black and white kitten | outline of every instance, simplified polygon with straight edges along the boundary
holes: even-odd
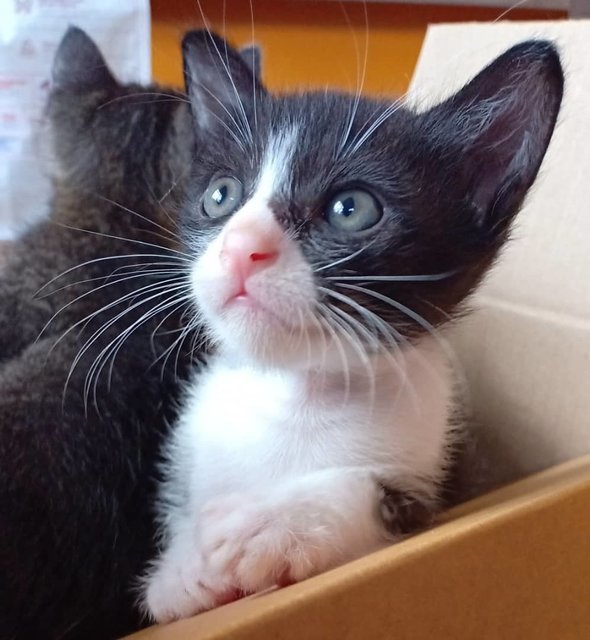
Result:
[[[188,387],[168,452],[167,477],[162,489],[163,550],[145,581],[144,605],[155,621],[168,621],[210,608],[237,596],[307,577],[387,545],[409,531],[437,508],[452,445],[453,375],[436,329],[456,315],[495,259],[508,236],[510,226],[536,176],[554,128],[562,96],[563,77],[558,54],[548,41],[528,41],[505,52],[449,100],[419,114],[399,104],[329,92],[271,96],[232,48],[217,36],[194,31],[183,40],[185,71],[198,137],[206,149],[203,161],[193,166],[191,193],[183,215],[186,249],[193,257],[189,278],[200,314],[218,351]]]
[[[180,302],[185,264],[173,234],[178,199],[183,192],[183,174],[192,161],[193,132],[190,111],[182,96],[160,88],[118,84],[97,48],[82,31],[70,28],[59,48],[53,66],[53,85],[47,110],[54,188],[50,219],[39,223],[14,244],[0,274],[0,608],[0,639],[105,639],[119,637],[141,625],[135,605],[134,580],[153,553],[153,504],[158,453],[174,411],[177,379],[189,361],[172,353],[173,366],[161,366],[176,338],[182,306],[167,303]]]

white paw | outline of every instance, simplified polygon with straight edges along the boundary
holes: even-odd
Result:
[[[176,531],[167,550],[161,557],[155,570],[147,581],[146,608],[155,621],[164,622],[191,615],[213,608],[247,594],[257,593],[277,585],[281,586],[304,579],[383,546],[387,542],[383,525],[374,515],[379,493],[372,474],[344,473],[328,470],[315,475],[305,476],[295,482],[270,488],[264,492],[237,494],[216,498],[205,504],[197,515]]]
[[[313,512],[303,514],[300,509],[290,511],[288,504],[281,505],[265,500],[254,501],[251,496],[236,496],[216,500],[202,510],[201,537],[204,576],[209,585],[230,585],[243,593],[256,593],[276,585],[283,585],[299,581],[324,570],[333,556],[329,534],[323,526],[313,523]]]
[[[148,578],[144,601],[144,608],[151,619],[159,623],[166,623],[191,616],[206,610],[220,606],[238,598],[240,594],[218,578],[211,584],[206,583],[200,556],[197,552],[191,560],[187,559],[183,564],[169,561],[162,562],[156,571]]]

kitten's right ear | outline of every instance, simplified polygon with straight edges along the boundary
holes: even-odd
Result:
[[[70,26],[61,41],[54,57],[52,72],[52,85],[54,89],[83,89],[87,90],[112,88],[118,84],[108,67],[104,58],[94,41],[82,30],[74,26]]]
[[[195,120],[200,128],[210,128],[220,122],[228,126],[232,124],[247,128],[253,122],[257,100],[265,94],[265,90],[260,81],[255,68],[256,62],[251,53],[252,66],[245,61],[243,55],[222,38],[205,30],[187,32],[182,42],[183,60],[186,89],[190,99]]]
[[[453,175],[451,187],[462,192],[464,202],[468,203],[473,212],[473,218],[481,232],[492,238],[501,236],[518,210],[538,171],[552,136],[561,104],[564,80],[559,54],[550,42],[533,40],[516,45],[497,58],[456,94],[424,115],[430,137],[441,150]]]

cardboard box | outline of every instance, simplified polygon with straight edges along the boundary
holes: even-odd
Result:
[[[499,484],[562,463],[452,509],[435,528],[382,551],[292,587],[253,597],[166,627],[154,627],[134,636],[138,640],[405,640],[586,640],[590,638],[590,456],[581,455],[590,451],[590,214],[590,22],[564,23],[510,23],[437,26],[429,29],[412,87],[411,100],[430,102],[453,91],[498,54],[516,42],[538,36],[558,40],[567,73],[565,105],[538,183],[521,215],[512,241],[499,265],[474,300],[475,313],[453,332],[452,339],[467,379],[493,473],[489,484]]]

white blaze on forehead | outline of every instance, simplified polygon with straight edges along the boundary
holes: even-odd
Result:
[[[270,138],[266,148],[256,188],[251,200],[266,203],[289,181],[297,139],[297,128],[293,126],[284,131],[274,135]]]

